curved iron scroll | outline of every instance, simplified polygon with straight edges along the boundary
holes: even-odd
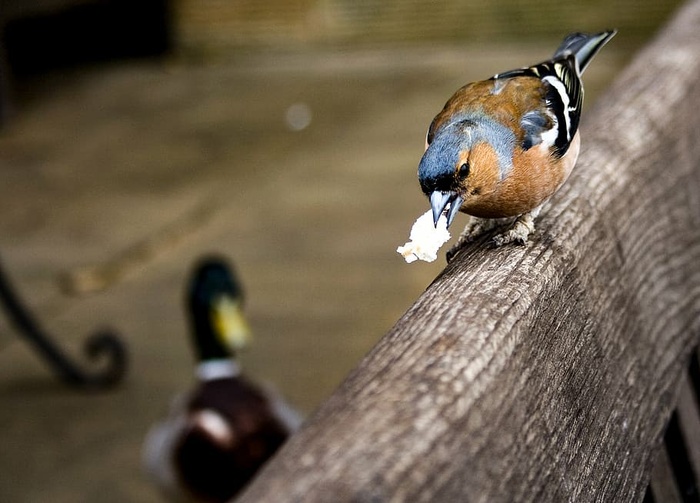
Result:
[[[35,347],[44,358],[55,373],[66,383],[72,386],[88,389],[102,389],[111,387],[119,383],[124,377],[128,363],[126,347],[119,337],[110,330],[100,330],[90,335],[85,342],[84,351],[89,360],[105,359],[107,363],[104,367],[98,370],[88,370],[76,363],[54,343],[22,303],[14,292],[9,280],[0,262],[0,301],[6,310],[10,319],[19,332]]]

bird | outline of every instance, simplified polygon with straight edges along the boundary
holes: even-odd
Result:
[[[534,221],[546,200],[558,190],[569,176],[576,162],[580,147],[579,125],[584,92],[581,76],[595,55],[618,32],[614,29],[595,34],[573,33],[565,37],[552,58],[535,65],[499,73],[486,80],[469,83],[457,90],[431,122],[427,132],[425,150],[418,167],[418,179],[423,193],[429,198],[435,227],[444,212],[448,228],[460,211],[471,218],[454,246],[448,253],[448,260],[466,244],[497,227],[503,227],[491,242],[496,247],[510,243],[525,244],[534,229]]]
[[[195,267],[187,288],[186,303],[192,341],[197,361],[194,388],[174,399],[167,416],[152,427],[146,435],[142,454],[145,471],[170,501],[218,503],[230,500],[244,487],[260,468],[301,424],[301,415],[273,390],[255,383],[243,375],[236,354],[250,343],[251,330],[243,314],[243,289],[232,265],[220,256],[204,257]]]

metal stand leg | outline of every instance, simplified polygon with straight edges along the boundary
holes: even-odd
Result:
[[[111,387],[119,383],[124,377],[128,362],[126,347],[116,334],[107,330],[101,330],[89,336],[84,345],[84,352],[90,360],[96,360],[101,357],[107,359],[107,364],[104,368],[94,371],[88,370],[77,364],[53,342],[47,334],[40,327],[38,323],[21,303],[0,265],[0,301],[7,312],[10,319],[19,332],[36,348],[56,374],[66,383],[72,386],[87,389],[102,389]]]

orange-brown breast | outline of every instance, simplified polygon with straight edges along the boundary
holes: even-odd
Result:
[[[518,147],[514,156],[513,167],[503,180],[496,179],[496,170],[488,169],[474,172],[474,179],[469,181],[469,192],[460,210],[474,216],[486,218],[499,218],[517,216],[528,212],[541,204],[557,190],[569,176],[578,156],[580,144],[580,138],[577,132],[567,153],[560,159],[551,156],[548,150],[542,144],[525,151]],[[496,155],[491,146],[484,142],[472,148],[471,158],[473,163],[482,162],[492,165]]]

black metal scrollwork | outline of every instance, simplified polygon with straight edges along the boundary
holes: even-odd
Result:
[[[14,290],[0,262],[0,300],[14,326],[38,351],[56,374],[66,383],[72,386],[87,389],[103,389],[112,387],[120,382],[125,375],[128,364],[127,348],[120,338],[111,330],[100,330],[90,335],[85,342],[84,351],[90,361],[106,360],[107,364],[96,370],[89,370],[74,361],[52,341],[48,335],[40,326],[38,322],[21,302]]]

